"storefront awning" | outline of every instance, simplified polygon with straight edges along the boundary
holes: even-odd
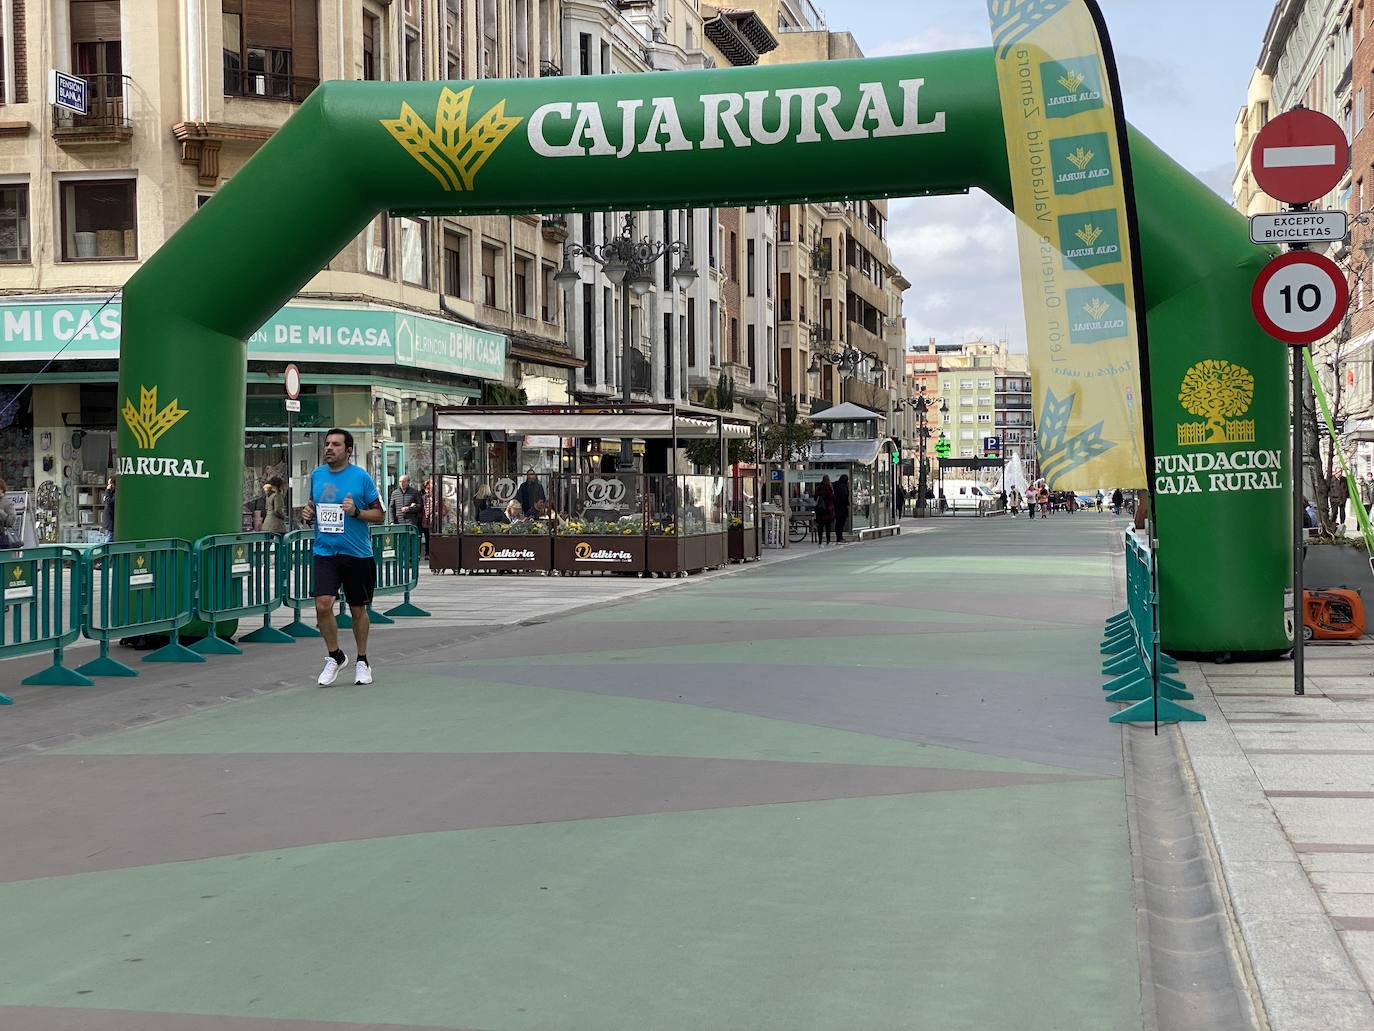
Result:
[[[807,457],[808,461],[815,464],[844,463],[867,465],[875,461],[884,442],[880,440],[827,440],[814,442],[810,445]]]
[[[851,402],[845,402],[812,414],[809,418],[813,422],[824,422],[886,420],[884,415]]]
[[[681,438],[715,438],[719,433],[728,438],[749,437],[754,429],[748,424],[726,421],[718,431],[717,418],[682,414],[672,409],[643,407],[582,409],[499,408],[476,406],[459,407],[436,412],[438,430],[497,431],[520,436],[549,436],[591,438],[613,438],[626,437],[642,439]]]

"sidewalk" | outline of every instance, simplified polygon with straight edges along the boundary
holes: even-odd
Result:
[[[1182,664],[1182,675],[1208,722],[1183,724],[1182,733],[1253,972],[1272,1031],[1367,1031],[1374,1026],[1374,775],[1374,644],[1368,638],[1357,644],[1311,644],[1305,651],[1306,696],[1294,696],[1292,663]]]

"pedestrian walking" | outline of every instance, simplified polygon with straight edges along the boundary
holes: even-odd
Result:
[[[907,498],[907,492],[904,486],[899,482],[896,486],[895,492],[896,508],[896,521],[900,521],[904,515],[904,511]]]
[[[834,486],[834,514],[836,543],[844,543],[844,533],[850,512],[850,490],[848,474],[842,474]]]
[[[538,502],[547,500],[544,488],[537,478],[536,473],[531,467],[526,470],[526,479],[520,486],[516,494],[516,499],[519,503],[521,512],[525,518],[534,518],[537,514],[537,506]]]
[[[433,482],[432,477],[427,477],[425,481],[422,494],[421,531],[423,555],[428,556],[429,541],[434,511]]]
[[[1113,513],[1116,517],[1121,515],[1124,498],[1121,488],[1118,487],[1113,490],[1111,497],[1111,502]]]
[[[264,503],[263,531],[281,536],[286,532],[285,498],[283,492],[283,480],[279,477],[273,476],[263,483]]]
[[[8,490],[7,482],[0,476],[0,547],[11,548],[19,548],[23,546],[19,518],[11,502],[5,496]],[[16,613],[15,620],[17,628],[19,617]]]
[[[370,524],[382,524],[385,515],[375,483],[365,470],[351,463],[355,441],[349,431],[334,427],[324,435],[324,463],[311,473],[309,498],[301,509],[302,522],[315,525],[313,592],[318,626],[327,651],[326,663],[316,682],[322,687],[331,687],[347,658],[339,645],[334,607],[341,591],[348,605],[356,649],[355,684],[372,684],[373,676],[367,654],[369,627],[368,609],[375,589],[376,571],[370,536]]]
[[[1012,518],[1016,518],[1019,513],[1022,501],[1022,496],[1018,488],[1013,486],[1009,494],[1010,513]]]
[[[102,531],[108,535],[107,540],[112,540],[115,528],[116,493],[117,486],[115,476],[110,476],[107,480],[102,496]]]
[[[1333,524],[1338,528],[1342,528],[1346,520],[1346,510],[1349,498],[1348,486],[1344,474],[1332,478],[1328,493]]]
[[[1039,498],[1038,488],[1033,485],[1028,488],[1026,495],[1026,502],[1028,514],[1028,518],[1033,521],[1036,517]]]
[[[818,544],[830,544],[832,527],[835,518],[835,492],[828,475],[823,475],[821,482],[817,485],[815,497],[815,506],[813,514],[816,523]]]
[[[1095,504],[1097,512],[1100,513],[1103,511],[1104,495],[1100,487],[1095,494]]]
[[[1046,519],[1051,509],[1051,497],[1048,488],[1042,484],[1039,493],[1039,497],[1041,508],[1041,518]]]

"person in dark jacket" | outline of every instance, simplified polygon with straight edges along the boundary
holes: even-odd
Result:
[[[836,543],[844,543],[843,534],[849,518],[850,510],[850,488],[848,474],[842,474],[834,487],[835,529]]]
[[[107,481],[102,497],[102,530],[109,534],[112,540],[115,526],[116,485],[116,477],[110,476]]]
[[[517,491],[516,499],[519,503],[523,516],[527,518],[534,518],[537,514],[537,506],[538,502],[547,500],[544,488],[538,479],[533,469],[526,470],[526,478]]]
[[[411,485],[408,475],[401,475],[396,486],[391,493],[388,505],[390,518],[393,523],[414,525],[418,528],[422,524],[423,510],[423,500],[419,491]]]
[[[1111,497],[1111,505],[1113,510],[1113,514],[1117,516],[1121,515],[1124,498],[1122,490],[1118,487],[1113,490]]]
[[[833,522],[835,518],[835,490],[829,479],[828,475],[824,475],[816,488],[815,499],[814,517],[816,522],[818,543],[823,544],[831,543],[831,531]]]

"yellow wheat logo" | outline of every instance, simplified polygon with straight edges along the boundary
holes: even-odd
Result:
[[[1073,234],[1079,239],[1088,247],[1092,247],[1101,235],[1103,231],[1100,227],[1096,227],[1089,223],[1085,223],[1085,225]]]
[[[1110,309],[1110,303],[1098,297],[1083,306],[1083,310],[1094,320],[1100,320]]]
[[[1069,93],[1076,93],[1085,80],[1085,75],[1078,72],[1069,72],[1062,76],[1057,80],[1065,89]]]
[[[473,86],[457,94],[445,86],[437,104],[435,128],[431,128],[408,104],[403,102],[399,118],[380,120],[382,124],[416,161],[436,178],[445,191],[472,191],[475,175],[522,119],[505,115],[503,99],[468,128],[468,116]]]
[[[23,577],[23,571],[22,567],[15,565],[17,566],[12,567],[12,579],[19,582]]]
[[[1095,156],[1094,152],[1086,149],[1081,146],[1075,151],[1067,155],[1068,160],[1077,168],[1082,172]]]
[[[136,409],[127,397],[121,414],[128,427],[133,434],[140,450],[152,450],[160,438],[189,411],[179,408],[176,398],[158,410],[158,389],[156,385],[152,388],[140,387],[140,406]]]

